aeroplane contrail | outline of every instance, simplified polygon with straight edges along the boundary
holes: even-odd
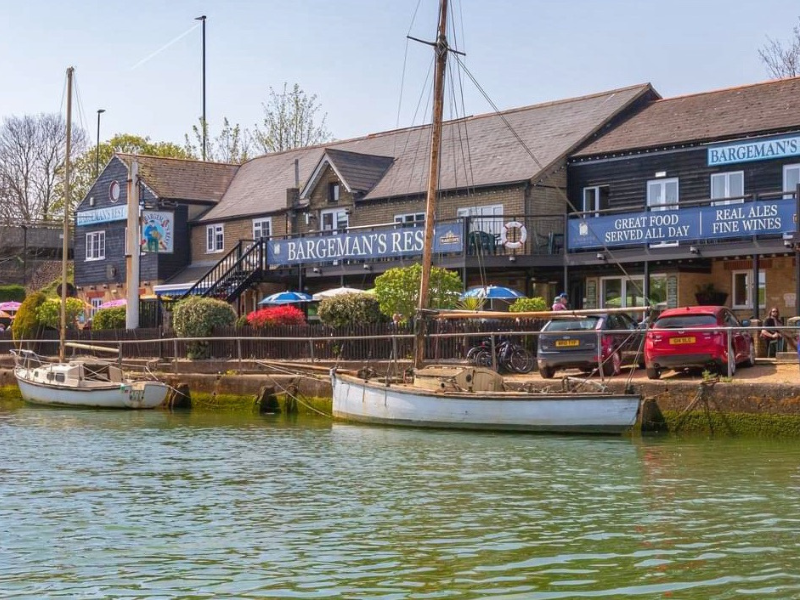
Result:
[[[132,66],[129,70],[134,70],[147,62],[156,56],[169,47],[174,44],[200,26],[200,23],[190,28],[186,31],[164,45]]]

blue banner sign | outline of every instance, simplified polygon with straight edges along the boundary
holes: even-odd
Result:
[[[568,226],[568,250],[575,250],[601,247],[626,246],[644,244],[744,237],[794,232],[796,228],[795,218],[795,199],[790,198],[776,200],[684,208],[677,210],[647,211],[609,216],[578,218],[570,219]]]
[[[425,230],[421,227],[390,227],[368,231],[280,240],[269,240],[267,247],[267,260],[269,265],[290,265],[310,263],[323,263],[349,259],[371,259],[422,254]],[[456,253],[463,252],[463,222],[435,225],[433,253]]]
[[[128,212],[127,205],[118,205],[78,212],[76,216],[76,222],[77,226],[85,226],[121,220],[126,220]]]
[[[790,157],[800,155],[800,136],[795,135],[775,137],[744,141],[736,143],[721,144],[708,147],[707,155],[709,167],[744,162]]]

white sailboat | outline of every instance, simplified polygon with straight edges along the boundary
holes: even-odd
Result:
[[[118,352],[113,349],[74,343],[66,343],[66,323],[67,273],[69,225],[72,82],[73,67],[67,70],[68,85],[66,154],[65,163],[65,198],[62,258],[61,315],[58,361],[50,361],[29,350],[12,350],[15,360],[14,373],[23,399],[34,404],[60,406],[141,409],[154,408],[163,404],[170,387],[161,382],[152,380],[137,381],[126,378],[120,366],[106,361],[90,360],[65,360],[65,350],[67,346],[95,351]]]
[[[366,379],[338,372],[334,369],[331,373],[334,418],[356,422],[421,427],[476,429],[504,431],[605,433],[621,433],[631,428],[636,422],[642,398],[636,393],[614,393],[599,385],[597,392],[568,392],[554,393],[507,391],[502,377],[491,370],[478,367],[430,366],[423,368],[424,352],[424,330],[419,326],[415,344],[415,368],[413,382],[398,382],[387,379]],[[419,314],[424,316],[428,303],[428,291],[432,262],[433,232],[441,139],[445,64],[449,49],[446,38],[447,0],[441,0],[437,40],[435,45],[437,59],[434,81],[434,99],[421,284],[419,299]],[[526,317],[525,313],[515,313],[514,317]]]

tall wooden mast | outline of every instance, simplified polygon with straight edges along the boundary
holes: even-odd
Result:
[[[447,14],[448,0],[441,0],[437,39],[434,46],[436,54],[436,63],[434,79],[434,92],[431,138],[429,171],[424,229],[424,240],[418,310],[418,318],[415,343],[415,367],[422,367],[425,356],[425,326],[424,311],[428,308],[430,279],[432,264],[432,252],[434,240],[434,225],[436,198],[439,176],[441,140],[443,113],[444,79],[448,48],[446,36]]]
[[[67,70],[67,102],[66,125],[66,142],[64,200],[64,215],[62,249],[61,307],[60,314],[59,357],[60,362],[65,362],[66,324],[66,313],[68,260],[69,238],[70,228],[69,224],[71,195],[70,178],[71,140],[72,118],[72,93],[74,68],[70,66]]]

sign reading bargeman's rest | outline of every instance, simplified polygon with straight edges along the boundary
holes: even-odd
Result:
[[[707,150],[708,166],[715,166],[754,161],[784,158],[800,155],[800,135],[791,135],[750,140],[739,142],[709,146]]]
[[[103,223],[122,220],[126,220],[128,212],[127,205],[119,205],[78,212],[76,216],[77,226],[88,226]]]
[[[370,259],[422,254],[425,230],[421,227],[408,228],[392,227],[362,232],[357,232],[282,240],[269,240],[267,262],[272,265],[288,265],[308,263],[323,263],[349,259]],[[433,253],[458,253],[463,251],[463,224],[459,223],[435,225]]]
[[[174,213],[165,211],[142,211],[140,232],[141,236],[140,241],[140,247],[143,252],[156,253],[173,253]]]
[[[569,221],[568,249],[572,250],[601,247],[731,238],[795,232],[795,200],[790,198],[774,200],[684,208],[677,210],[649,211],[608,216],[575,218]]]

